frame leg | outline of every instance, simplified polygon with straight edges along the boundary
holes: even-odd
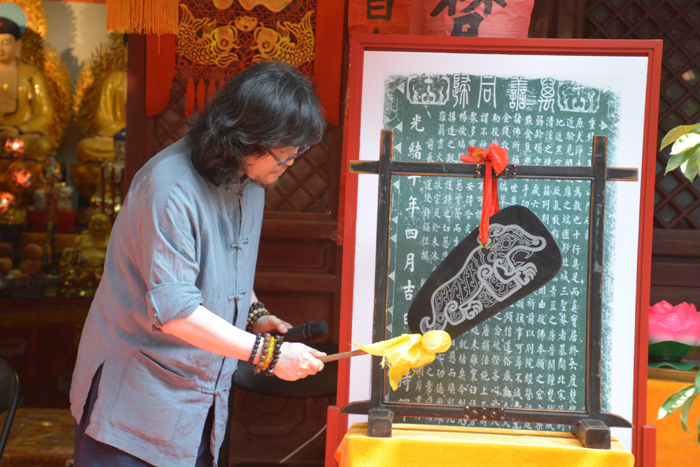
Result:
[[[594,449],[604,449],[609,450],[611,447],[611,439],[610,428],[605,425],[602,421],[591,419],[584,419],[572,428],[572,433],[576,435],[584,447]]]
[[[379,437],[390,438],[392,434],[393,411],[385,408],[374,408],[369,410],[368,417],[368,437]]]

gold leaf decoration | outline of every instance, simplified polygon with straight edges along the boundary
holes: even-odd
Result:
[[[46,14],[41,0],[12,0],[8,3],[12,3],[20,7],[23,11],[27,19],[26,28],[39,35],[42,39],[46,39],[47,31],[48,31]]]
[[[311,23],[311,17],[315,11],[309,9],[299,23],[293,23],[286,21],[282,23],[278,22],[276,26],[276,31],[265,27],[260,27],[255,30],[256,47],[260,54],[254,58],[255,63],[275,59],[296,66],[312,61],[314,57],[314,49],[315,45],[314,32]]]
[[[65,64],[52,47],[46,44],[45,49],[45,58],[43,64],[43,71],[49,81],[54,99],[53,103],[54,109],[54,122],[47,136],[55,149],[59,146],[71,121],[72,113],[71,104],[71,80],[70,75]]]
[[[255,43],[249,48],[255,51],[251,61],[258,62],[277,60],[296,66],[313,61],[315,44],[314,32],[311,20],[314,11],[309,9],[298,24],[289,21],[277,22],[274,29],[265,26],[252,16],[246,15],[239,16],[229,23],[220,25],[214,18],[196,18],[186,4],[180,4],[181,15],[177,45],[177,54],[197,65],[225,67],[241,61],[246,50],[242,43]],[[248,40],[252,34],[253,41]]]
[[[242,7],[248,11],[251,11],[254,7],[259,5],[265,7],[271,11],[276,13],[281,11],[288,6],[291,2],[291,0],[239,0]],[[215,1],[216,6],[216,0]]]
[[[122,35],[117,33],[112,33],[109,37],[109,43],[103,43],[92,53],[91,57],[82,67],[77,80],[75,92],[73,96],[73,109],[76,121],[84,136],[96,133],[95,122],[95,115],[97,111],[102,79],[114,71],[127,65],[126,47]]]
[[[195,18],[187,6],[181,3],[180,8],[182,12],[177,43],[177,53],[195,63],[202,65],[215,65],[221,67],[225,67],[238,60],[237,55],[230,50],[240,48],[238,41],[238,29],[230,23],[222,26],[217,26],[217,22],[208,18]]]

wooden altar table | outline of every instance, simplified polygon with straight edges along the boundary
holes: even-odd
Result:
[[[568,433],[426,425],[408,424],[394,424],[392,438],[371,438],[367,436],[367,423],[355,423],[347,432],[335,454],[340,467],[368,467],[393,465],[404,467],[423,467],[427,466],[454,467],[474,466],[483,467],[501,467],[505,466],[524,467],[634,467],[634,457],[620,442],[613,438],[611,450],[585,449],[574,435]]]

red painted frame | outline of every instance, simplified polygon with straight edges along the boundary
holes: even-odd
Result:
[[[633,451],[637,467],[655,467],[655,447],[648,444],[655,439],[652,426],[646,425],[646,394],[648,346],[648,323],[655,167],[657,147],[657,125],[662,52],[663,43],[659,40],[587,40],[565,39],[528,39],[514,40],[491,38],[464,38],[417,36],[358,35],[351,37],[350,82],[349,110],[346,123],[348,128],[342,167],[347,167],[348,160],[359,159],[359,148],[363,63],[365,51],[401,51],[455,53],[533,54],[544,55],[647,56],[648,60],[643,150],[643,171],[641,183],[635,343],[635,372],[633,414]],[[353,284],[358,175],[347,174],[345,198],[343,269],[341,289],[341,303],[339,351],[351,350]],[[349,359],[339,361],[337,407],[329,407],[326,462],[327,467],[337,465],[332,455],[347,430],[347,415],[340,414],[340,408],[349,402]]]

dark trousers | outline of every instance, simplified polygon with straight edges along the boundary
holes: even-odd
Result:
[[[102,368],[101,366],[94,376],[80,423],[76,424],[74,438],[74,467],[152,467],[152,465],[119,449],[95,440],[85,433],[88,426],[91,413],[98,395],[98,387],[101,376]],[[210,438],[213,421],[214,410],[212,406],[209,411],[203,432],[195,467],[210,467],[214,464],[210,449]]]

